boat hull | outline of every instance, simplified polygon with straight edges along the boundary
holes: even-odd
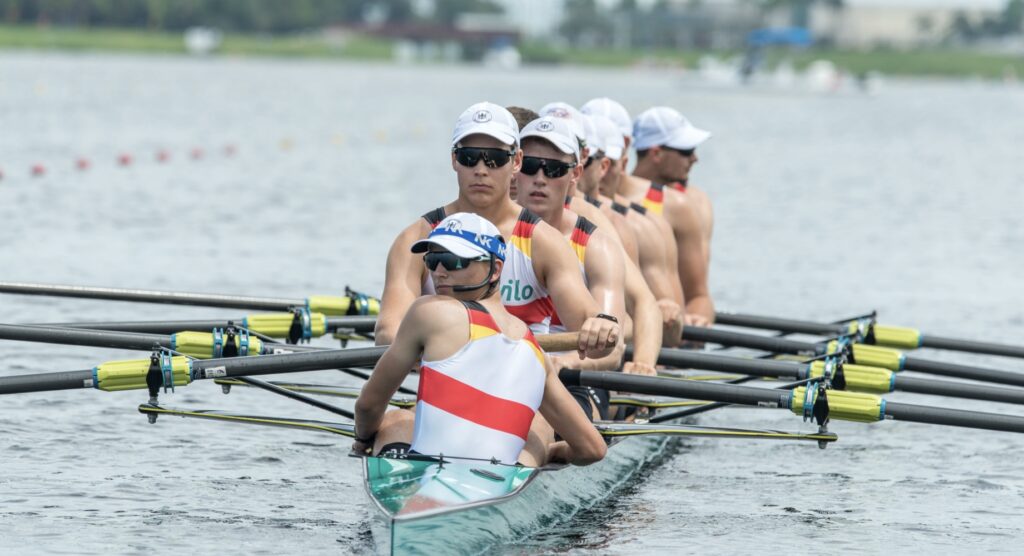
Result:
[[[394,554],[471,554],[481,552],[492,546],[521,539],[541,529],[568,519],[580,511],[598,504],[642,469],[644,465],[663,451],[668,440],[663,437],[633,437],[617,442],[602,461],[587,467],[566,466],[538,469],[496,465],[486,462],[451,461],[439,466],[435,463],[381,458],[364,458],[364,476],[367,490],[376,512],[373,529],[374,541],[379,551]]]

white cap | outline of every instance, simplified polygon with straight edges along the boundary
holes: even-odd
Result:
[[[553,102],[545,105],[539,112],[539,116],[551,116],[569,120],[571,123],[571,128],[575,136],[581,141],[586,142],[586,134],[581,113],[575,107],[564,102]]]
[[[551,143],[561,152],[574,155],[577,162],[580,162],[580,154],[579,143],[572,129],[570,120],[549,116],[545,116],[527,123],[520,135],[520,141],[524,140],[529,137],[535,137],[543,139]]]
[[[467,258],[474,258],[491,255],[503,261],[505,260],[506,248],[505,242],[496,226],[485,218],[473,213],[460,212],[447,217],[436,226],[426,239],[419,240],[412,245],[411,249],[412,253],[422,253],[428,251],[430,244],[439,246],[460,257]]]
[[[596,126],[591,117],[581,113],[581,117],[583,121],[586,137],[586,143],[590,150],[590,157],[594,156],[599,151],[605,151],[605,141],[603,137],[598,131]]]
[[[614,160],[620,160],[625,150],[625,139],[617,125],[610,119],[604,116],[598,115],[591,115],[590,118],[603,142],[603,150],[607,158]]]
[[[677,111],[669,107],[653,107],[640,114],[634,123],[634,146],[636,150],[644,150],[657,146],[666,146],[672,148],[687,150],[695,148],[711,136],[710,132],[695,127]]]
[[[489,136],[509,145],[518,146],[518,135],[519,129],[515,119],[509,111],[503,107],[489,102],[480,102],[469,107],[460,115],[455,125],[452,142],[453,147],[468,135],[481,134]]]
[[[633,127],[631,118],[627,110],[619,103],[607,97],[602,97],[590,100],[582,106],[581,111],[583,114],[604,116],[610,119],[617,127],[623,136],[628,137],[633,137]]]

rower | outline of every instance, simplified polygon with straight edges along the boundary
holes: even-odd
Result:
[[[439,294],[420,297],[409,307],[391,344],[379,360],[356,403],[354,451],[396,457],[415,455],[473,458],[538,467],[550,459],[585,465],[604,458],[606,442],[580,411],[526,324],[507,311],[497,293],[509,249],[496,227],[485,219],[472,213],[456,213],[442,220],[426,239],[413,243],[409,254],[420,254]],[[388,403],[413,367],[419,368],[420,379],[415,414],[407,409],[387,410]],[[532,429],[531,424],[546,421],[563,440],[553,443],[553,434]],[[523,451],[528,439],[545,447],[539,451]],[[534,419],[538,410],[544,420]]]
[[[431,277],[409,250],[412,244],[425,237],[447,215],[459,212],[473,212],[493,222],[504,237],[510,238],[507,262],[503,267],[499,293],[509,311],[528,324],[535,333],[546,333],[556,310],[567,329],[580,331],[579,350],[588,358],[600,358],[623,349],[620,327],[611,316],[602,314],[599,305],[588,293],[579,272],[577,259],[558,231],[508,197],[510,182],[522,164],[522,154],[519,150],[518,127],[513,117],[505,108],[484,101],[469,107],[458,117],[453,136],[451,162],[459,183],[458,197],[449,204],[431,211],[403,230],[393,243],[389,253],[384,287],[375,338],[379,345],[391,342],[406,311],[420,295],[434,293]]]
[[[683,294],[677,278],[668,265],[664,251],[649,241],[640,241],[640,237],[651,237],[658,234],[657,225],[647,217],[645,208],[622,197],[617,191],[621,176],[620,171],[625,145],[618,127],[608,118],[598,115],[585,116],[592,122],[595,132],[590,142],[597,147],[598,159],[585,170],[577,185],[577,198],[571,206],[575,209],[584,204],[579,202],[579,196],[589,205],[594,206],[612,222],[620,236],[629,238],[637,247],[639,266],[645,283],[656,299],[662,320],[663,331],[662,342],[665,347],[675,347],[679,345],[684,321],[683,304]]]
[[[653,211],[664,215],[671,226],[678,245],[678,266],[686,301],[687,325],[710,325],[714,318],[714,306],[708,287],[708,272],[712,226],[712,209],[709,199],[703,191],[687,185],[690,169],[697,160],[695,149],[710,137],[710,133],[694,126],[676,110],[668,107],[656,107],[644,111],[634,122],[634,146],[637,152],[637,162],[633,176],[627,176],[621,187],[624,194],[636,201],[641,201]]]
[[[614,238],[614,231],[601,229],[586,218],[564,208],[564,200],[574,181],[579,178],[584,169],[578,164],[579,144],[566,119],[543,117],[529,123],[519,135],[524,157],[522,166],[516,178],[519,192],[519,202],[560,231],[576,253],[580,272],[593,298],[600,301],[602,311],[613,315],[629,329],[630,317],[626,310],[625,278],[627,262],[622,249]],[[641,316],[646,319],[639,323],[644,347],[642,355],[626,365],[626,371],[653,375],[660,345],[660,318],[651,295],[648,299],[640,299]],[[569,388],[583,409],[595,419],[608,417],[608,391],[585,387]],[[581,362],[576,358],[553,355],[551,360],[557,369],[563,367],[596,370],[619,369],[620,358],[589,359]],[[551,332],[564,330],[557,313],[551,324]],[[633,279],[642,281],[637,272]],[[639,342],[641,338],[634,334],[634,339]],[[637,299],[631,299],[637,309]]]

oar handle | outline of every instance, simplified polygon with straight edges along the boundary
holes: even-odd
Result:
[[[540,335],[536,338],[539,345],[546,352],[554,352],[577,351],[579,344],[579,332],[567,332],[560,333]]]

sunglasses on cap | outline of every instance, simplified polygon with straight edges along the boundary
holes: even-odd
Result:
[[[521,172],[527,175],[534,176],[539,170],[543,170],[544,175],[549,178],[558,178],[564,176],[573,168],[578,164],[574,162],[565,162],[558,160],[527,156],[523,160]]]
[[[425,264],[430,271],[436,271],[439,265],[450,271],[460,270],[466,268],[473,262],[490,260],[490,256],[482,256],[474,258],[464,258],[447,251],[432,251],[425,254],[423,258]]]
[[[475,167],[480,160],[483,160],[485,165],[490,168],[497,168],[506,165],[515,156],[515,149],[507,151],[503,149],[495,148],[459,147],[454,147],[453,151],[459,164],[468,167]]]
[[[663,149],[677,153],[684,157],[689,157],[693,156],[695,152],[695,148],[687,149],[681,149],[664,146]]]

